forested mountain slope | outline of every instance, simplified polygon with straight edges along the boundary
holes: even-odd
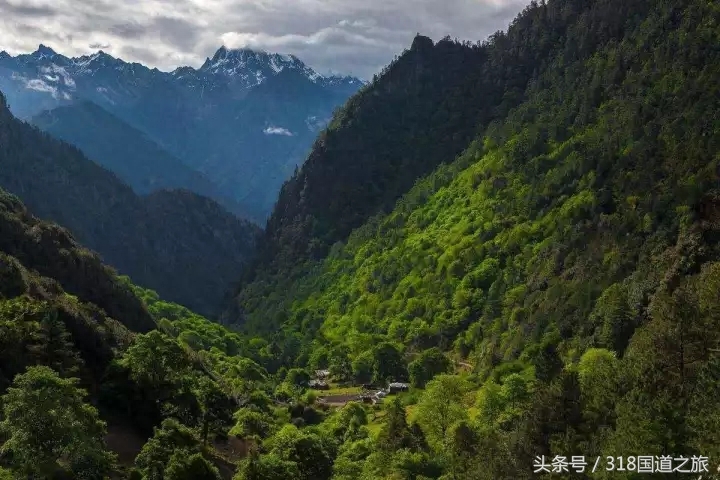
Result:
[[[275,451],[294,460],[284,462],[303,474],[287,476],[280,470],[281,478],[308,479],[328,474],[337,434],[349,428],[353,419],[366,417],[362,408],[332,415],[314,402],[315,396],[300,394],[300,386],[269,374],[262,364],[274,362],[273,354],[261,339],[250,339],[221,327],[179,305],[162,301],[156,293],[133,285],[127,277],[120,278],[93,253],[78,245],[64,228],[34,218],[17,198],[0,189],[0,479],[31,478],[65,480],[88,479],[169,480],[178,479],[211,480],[245,479],[246,466],[235,476],[238,464],[260,440],[258,435],[282,431],[283,442]],[[294,426],[306,424],[320,429],[317,434]]]
[[[209,442],[232,427],[232,413],[238,408],[237,394],[213,367],[191,349],[155,329],[169,317],[178,323],[172,327],[179,334],[188,329],[213,331],[214,324],[180,306],[159,302],[165,309],[159,318],[154,304],[148,305],[135,294],[143,291],[101,263],[97,255],[80,246],[63,227],[34,218],[17,198],[0,189],[0,478],[76,479],[139,478],[187,478],[211,480],[231,479],[234,468]],[[219,351],[213,357],[231,364],[246,359],[232,358]],[[236,349],[243,345],[241,337],[235,336]]]
[[[78,240],[101,254],[104,260],[140,284],[157,289],[166,297],[208,314],[216,313],[223,297],[253,251],[257,227],[238,219],[209,199],[184,191],[164,191],[140,198],[113,174],[89,160],[77,149],[57,140],[14,118],[4,105],[4,98],[0,98],[0,186],[17,195],[40,217],[54,221],[69,229]]]
[[[420,397],[416,418],[429,444],[392,442],[407,425],[386,424],[386,443],[374,450],[362,440],[342,446],[334,478],[411,478],[418,473],[433,478],[531,478],[534,455],[571,455],[717,455],[720,296],[720,4],[701,0],[558,2],[533,4],[503,33],[477,49],[478,59],[489,71],[515,72],[520,57],[533,80],[518,84],[501,75],[496,86],[503,100],[476,124],[475,141],[455,160],[453,140],[426,152],[390,126],[403,124],[408,109],[398,108],[375,119],[387,129],[372,142],[335,158],[326,153],[335,134],[349,140],[374,138],[370,124],[359,121],[359,113],[381,96],[378,86],[390,81],[395,66],[353,99],[319,140],[306,165],[285,187],[268,229],[271,251],[256,276],[237,298],[244,317],[229,315],[248,331],[263,332],[287,363],[329,368],[337,377],[361,381],[426,377],[447,372],[447,366],[433,361],[432,346],[475,370],[471,376],[439,376]],[[303,258],[323,257],[329,246],[392,199],[376,195],[375,181],[388,184],[372,160],[399,167],[384,155],[395,150],[426,166],[394,171],[415,183],[413,175],[439,162],[450,162],[415,184],[388,215],[373,217],[316,263]],[[601,478],[635,478],[631,472],[600,473]],[[422,131],[442,130],[446,122],[440,118]],[[482,52],[496,52],[496,61],[483,60]],[[419,39],[413,49],[395,64],[414,57]]]
[[[635,0],[616,5],[618,10],[611,14],[592,1],[557,1],[528,11],[514,22],[506,33],[499,32],[488,42],[473,44],[454,42],[447,38],[435,44],[427,37],[417,36],[412,46],[344,106],[317,140],[305,164],[284,186],[268,225],[259,272],[295,264],[298,258],[322,258],[336,241],[345,241],[349,233],[374,215],[388,213],[399,198],[411,188],[416,180],[430,173],[442,163],[451,162],[493,120],[504,118],[508,111],[524,100],[526,88],[558,58],[562,65],[586,58],[611,40],[621,38],[626,29],[635,27],[651,5],[648,1]]]
[[[145,134],[91,101],[77,101],[33,116],[30,122],[48,133],[81,149],[86,156],[114,173],[141,195],[164,189],[186,189],[207,197],[215,199],[229,211],[241,218],[247,218],[248,214],[226,193],[200,173],[185,165],[178,159],[163,149]]]
[[[73,295],[81,302],[92,303],[103,309],[107,315],[120,321],[134,331],[143,333],[155,328],[155,323],[143,304],[124,283],[117,279],[114,271],[101,263],[97,255],[78,245],[67,230],[54,224],[44,222],[32,216],[17,198],[0,189],[0,250],[4,256],[2,282],[3,296],[17,296],[28,291],[35,295],[47,295],[51,297],[63,290]],[[41,282],[42,278],[50,279],[46,285]]]
[[[469,109],[440,137],[448,117],[431,115],[415,125],[402,121],[419,98],[396,91],[396,107],[362,123],[343,110],[316,146],[332,136],[344,118],[342,138],[358,142],[347,157],[318,155],[289,182],[264,241],[270,245],[236,302],[244,316],[226,315],[238,328],[232,331],[113,274],[57,227],[33,220],[14,197],[0,196],[0,436],[0,478],[103,478],[110,473],[133,480],[359,480],[519,480],[539,478],[627,479],[680,477],[717,479],[720,465],[720,24],[720,4],[704,0],[553,0],[529,6],[508,31],[475,48],[440,41],[441,49],[471,52],[492,80],[466,84],[471,99],[483,96],[473,89],[493,86],[497,95]],[[197,249],[213,239],[198,234],[196,213],[216,225],[227,217],[219,207],[191,194],[161,193],[141,201],[152,228],[124,209],[133,197],[102,168],[80,161],[76,151],[7,116],[0,117],[0,178],[35,200],[43,192],[70,206],[89,216],[96,208],[117,214],[92,223],[96,236],[122,233],[107,219],[118,217],[124,226],[145,225],[147,231],[129,233],[167,246],[168,236],[183,240],[178,248]],[[137,429],[141,444],[118,469],[105,443],[103,417]],[[392,67],[349,103],[381,109],[380,91]],[[335,206],[330,200],[362,200],[377,180],[389,194],[364,205]],[[372,397],[359,394],[394,381],[408,381],[409,391]],[[435,47],[419,36],[413,48],[394,65]],[[415,150],[413,130],[444,144]],[[323,393],[308,388],[313,376],[327,379]],[[368,177],[360,164],[350,177],[343,160],[367,163]],[[652,459],[652,473],[639,473],[640,456]],[[683,473],[661,474],[668,458]],[[336,198],[322,195],[337,177]],[[179,261],[171,245],[155,250]],[[448,114],[465,106],[459,97],[451,102]],[[448,71],[425,71],[427,82]],[[388,166],[407,166],[408,178]],[[86,400],[73,377],[91,392]],[[337,223],[339,213],[351,215],[347,223]],[[146,261],[171,262],[161,254]]]
[[[585,61],[609,42],[616,42],[640,23],[651,6],[650,2],[639,0],[616,5],[619,15],[611,15],[604,5],[594,2],[559,1],[529,8],[512,23],[507,32],[498,32],[489,41],[472,46],[445,39],[433,46],[431,39],[418,35],[409,49],[350,100],[321,134],[303,167],[284,185],[259,247],[254,266],[244,271],[237,301],[226,312],[227,322],[244,321],[246,310],[255,311],[254,303],[286,289],[275,289],[276,284],[287,280],[307,258],[313,261],[324,258],[334,243],[345,241],[350,232],[374,216],[381,216],[421,178],[443,163],[450,163],[489,127],[492,121],[500,119],[527,97],[526,87],[537,82],[540,75],[548,69],[556,71],[575,62]]]

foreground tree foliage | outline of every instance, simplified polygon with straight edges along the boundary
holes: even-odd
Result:
[[[56,478],[63,474],[64,478],[91,479],[104,478],[112,469],[114,458],[106,449],[104,443],[105,423],[99,419],[97,410],[85,402],[86,393],[77,387],[76,379],[62,379],[49,367],[37,366],[16,377],[12,385],[2,398],[2,420],[0,430],[7,439],[2,448],[2,455],[8,457],[13,470],[19,475],[26,475],[31,478]]]
[[[202,454],[204,450],[199,440],[191,430],[171,418],[162,422],[161,427],[156,429],[154,435],[143,448],[136,460],[137,472],[143,480],[188,480],[192,479],[205,480],[215,480],[221,478],[216,467],[209,462]]]

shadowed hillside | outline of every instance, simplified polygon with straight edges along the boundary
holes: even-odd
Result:
[[[182,190],[165,191],[141,198],[113,174],[89,160],[78,150],[12,117],[3,101],[0,114],[0,186],[17,195],[40,217],[57,222],[70,230],[79,241],[100,253],[105,261],[140,284],[155,288],[168,298],[179,302],[211,315],[217,312],[221,301],[252,252],[258,228],[235,217],[210,200]]]

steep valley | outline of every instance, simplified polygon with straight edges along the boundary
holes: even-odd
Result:
[[[476,44],[417,36],[407,50],[346,102],[319,133],[306,160],[282,186],[265,230],[240,220],[211,199],[181,189],[139,194],[78,150],[15,118],[0,100],[0,478],[176,480],[517,480],[543,478],[659,479],[670,465],[687,478],[720,478],[720,74],[720,3],[704,0],[548,0],[529,4],[506,30]],[[290,83],[309,95],[317,88],[279,75],[253,91],[295,95]],[[230,52],[220,52],[206,64],[220,68]],[[260,101],[245,112],[252,118],[265,112]]]

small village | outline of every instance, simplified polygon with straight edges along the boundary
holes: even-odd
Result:
[[[409,391],[410,387],[409,383],[399,382],[390,382],[384,387],[373,384],[364,384],[354,387],[360,391],[339,394],[319,395],[317,400],[321,403],[330,406],[343,406],[352,401],[375,405],[382,404],[386,396]],[[329,370],[315,370],[313,379],[308,382],[308,388],[319,391],[330,391],[331,387],[329,380],[330,374]]]

